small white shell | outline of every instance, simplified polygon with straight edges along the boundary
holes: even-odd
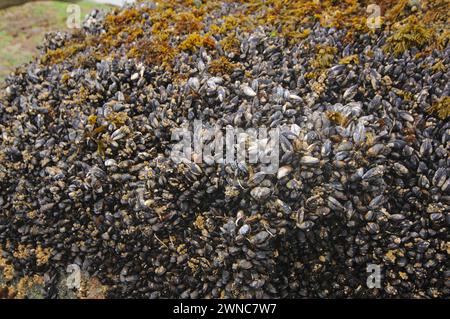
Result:
[[[309,164],[314,165],[312,164],[317,164],[321,161],[319,159],[311,156],[304,156],[300,159],[300,163],[303,164],[307,164],[307,165]]]
[[[242,87],[241,88],[244,94],[249,97],[254,97],[256,96],[256,92],[251,88],[247,85],[242,85]]]
[[[280,179],[286,176],[292,171],[292,167],[290,165],[286,165],[279,168],[277,174],[277,178]]]

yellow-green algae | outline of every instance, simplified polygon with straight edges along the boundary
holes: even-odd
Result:
[[[156,1],[155,7],[131,8],[113,11],[106,16],[105,23],[106,33],[99,36],[79,35],[69,40],[63,48],[48,51],[41,62],[45,64],[57,63],[75,56],[81,51],[88,50],[96,52],[95,58],[117,55],[112,48],[124,45],[128,56],[146,61],[151,64],[161,64],[168,68],[180,51],[194,51],[202,46],[210,50],[216,49],[216,37],[225,52],[238,53],[240,44],[234,33],[238,29],[249,31],[261,25],[272,25],[276,36],[283,36],[291,44],[308,36],[313,25],[318,22],[327,27],[346,28],[348,42],[357,32],[371,32],[366,23],[368,14],[366,10],[370,1],[345,0],[341,1],[326,0],[322,1],[311,1],[301,0],[233,1],[241,4],[240,10],[231,10],[230,14],[215,18],[215,24],[205,23],[207,15],[226,1]],[[393,33],[387,40],[386,49],[398,54],[414,46],[424,50],[435,43],[441,46],[448,43],[448,31],[446,22],[448,22],[448,0],[422,1],[424,10],[413,11],[409,9],[407,0],[396,1],[381,0],[377,2],[383,10],[382,28],[392,29]],[[321,67],[329,64],[329,57],[326,52],[323,57],[318,57],[316,63]],[[148,15],[151,25],[146,23],[144,12]],[[142,37],[149,32],[153,33],[151,37]],[[84,58],[78,65],[88,62]]]
[[[432,113],[436,113],[439,118],[443,120],[448,119],[450,116],[450,98],[449,96],[445,96],[431,105],[428,109],[427,107],[427,112]]]

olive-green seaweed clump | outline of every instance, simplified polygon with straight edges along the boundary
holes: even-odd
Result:
[[[405,51],[414,47],[421,48],[429,44],[433,38],[434,33],[432,29],[427,27],[422,23],[414,16],[408,17],[403,24],[388,38],[385,47],[385,51],[392,52],[396,55],[400,55]]]
[[[449,96],[445,96],[436,102],[425,110],[429,113],[433,113],[437,114],[438,117],[443,120],[448,119],[450,116],[450,98]]]

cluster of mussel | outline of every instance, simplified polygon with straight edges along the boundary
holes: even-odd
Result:
[[[348,44],[343,41],[346,31],[316,25],[305,39],[289,45],[283,37],[271,35],[269,27],[238,33],[240,53],[232,58],[241,65],[227,74],[211,74],[207,66],[217,52],[200,47],[197,51],[179,53],[171,70],[122,57],[75,69],[69,60],[45,67],[34,61],[7,78],[0,98],[0,242],[3,264],[14,268],[10,284],[24,276],[42,275],[46,297],[57,297],[68,265],[75,264],[90,277],[96,277],[107,289],[107,297],[255,298],[330,297],[449,297],[448,234],[450,203],[450,123],[424,111],[435,101],[450,94],[449,49],[435,50],[428,56],[416,57],[417,49],[408,50],[399,58],[381,49],[388,32],[361,35]],[[279,155],[275,172],[264,172],[265,163],[221,162],[204,157],[175,162],[172,155],[173,131],[182,128],[194,133],[194,120],[224,128],[278,128]],[[318,44],[338,49],[328,68],[320,72],[312,64]],[[381,279],[376,287],[367,284],[369,265],[380,267]],[[46,47],[64,47],[65,35],[57,34],[47,38]],[[37,263],[33,253],[38,245],[49,252],[48,261]],[[358,63],[338,63],[340,57],[358,55]],[[94,12],[88,20],[98,19],[92,28],[102,28],[100,13]],[[430,68],[441,60],[447,71]],[[19,256],[19,246],[31,251]],[[185,80],[173,80],[182,73]]]

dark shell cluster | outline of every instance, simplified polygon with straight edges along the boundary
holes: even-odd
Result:
[[[324,26],[314,21],[304,38],[287,40],[276,25],[265,24],[251,29],[234,28],[238,47],[226,52],[218,42],[228,35],[212,35],[213,45],[198,45],[194,50],[176,52],[172,64],[125,56],[126,43],[120,42],[113,50],[119,54],[88,60],[95,55],[93,48],[84,48],[60,61],[45,63],[38,59],[8,77],[0,92],[0,296],[20,297],[19,283],[31,285],[25,278],[38,278],[42,296],[50,298],[58,297],[68,265],[76,264],[105,288],[105,296],[126,298],[274,298],[327,297],[449,298],[450,124],[447,119],[427,110],[438,101],[447,101],[450,92],[450,49],[447,43],[439,48],[408,47],[399,55],[384,49],[393,31],[381,28],[373,32],[359,32],[348,42],[348,27]],[[280,166],[275,174],[262,174],[260,164],[175,163],[170,157],[172,130],[185,126],[193,129],[194,118],[223,127],[229,126],[243,128],[280,127]],[[81,34],[99,36],[107,31],[108,14],[95,11],[85,21]],[[66,48],[71,38],[81,36],[57,33],[49,35],[43,45],[43,55]],[[202,22],[205,29],[215,20],[246,5],[227,2],[208,13]],[[381,270],[380,288],[369,287],[367,265],[378,265]],[[157,26],[145,9],[137,20],[150,29]],[[211,62],[223,57],[223,70],[212,72]],[[153,4],[146,3],[122,9],[122,12],[142,8],[154,10]],[[140,40],[152,37],[144,27]]]

